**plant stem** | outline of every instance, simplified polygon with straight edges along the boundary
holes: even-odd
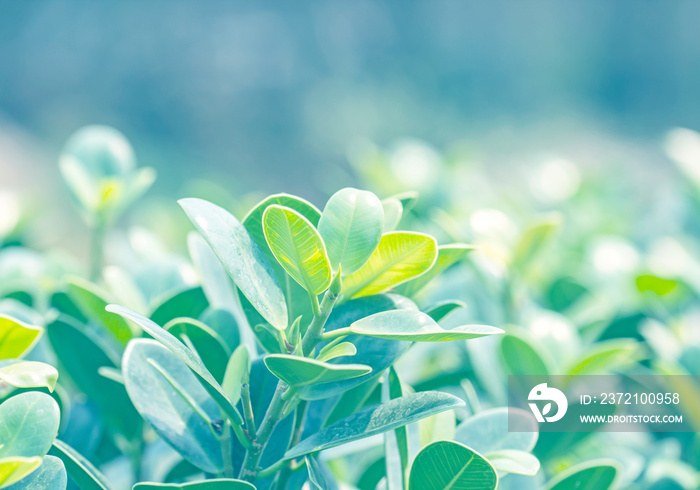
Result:
[[[92,233],[91,241],[89,271],[89,277],[91,281],[95,282],[100,279],[103,260],[103,256],[104,238],[106,230],[106,226],[102,220],[98,219],[92,227],[91,233]]]
[[[250,438],[255,437],[256,430],[255,426],[254,417],[250,395],[250,386],[247,382],[242,384],[241,389],[241,399],[243,407],[246,428]]]
[[[302,354],[305,356],[309,355],[320,340],[323,333],[323,329],[339,295],[339,292],[334,291],[332,286],[325,294],[319,308],[319,314],[315,315],[302,340]]]
[[[328,332],[324,332],[321,337],[322,342],[323,341],[336,339],[347,336],[352,334],[350,327],[346,327],[338,329]]]
[[[234,476],[233,468],[232,464],[231,441],[230,432],[231,428],[230,421],[226,420],[224,424],[223,430],[223,434],[220,440],[222,451],[222,455],[224,463],[224,478],[233,478]]]

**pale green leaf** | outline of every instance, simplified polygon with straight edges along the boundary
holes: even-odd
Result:
[[[401,220],[403,213],[403,206],[400,200],[395,198],[385,198],[381,203],[383,210],[383,231],[386,233],[395,230]]]
[[[13,456],[9,457],[0,458],[0,488],[6,488],[21,480],[39,468],[42,462],[42,457],[27,457]]]
[[[60,459],[65,466],[66,472],[81,490],[109,490],[110,488],[105,477],[92,463],[70,446],[61,440],[56,439],[51,450],[52,454]]]
[[[132,490],[147,490],[170,489],[201,490],[255,490],[255,486],[250,483],[241,480],[227,479],[211,479],[206,481],[192,482],[179,484],[157,483],[147,483],[149,482],[138,483],[133,486]]]
[[[384,214],[381,202],[372,192],[346,188],[337,192],[328,200],[318,225],[318,229],[326,245],[330,262],[335,271],[340,266],[343,275],[351,274],[360,268],[368,259],[379,243],[382,234]]]
[[[233,353],[228,362],[222,384],[222,388],[231,401],[234,406],[238,403],[241,393],[241,389],[244,377],[247,379],[250,373],[251,365],[250,351],[246,345],[240,345]]]
[[[29,351],[38,340],[44,331],[42,327],[29,325],[20,321],[4,315],[0,315],[0,360],[19,358]]]
[[[537,442],[539,429],[537,423],[529,412],[513,407],[502,407],[482,411],[464,421],[457,427],[454,440],[468,446],[481,454],[485,454],[503,450],[516,450],[528,452],[533,450]],[[519,431],[509,431],[509,416],[514,425],[518,427]],[[526,432],[525,428],[532,428]]]
[[[546,490],[607,490],[616,488],[616,483],[622,472],[619,463],[613,460],[595,460],[577,465],[559,474],[546,485]]]
[[[520,475],[533,476],[540,470],[540,463],[538,459],[528,452],[510,449],[504,449],[502,450],[488,453],[484,455],[496,470]]]
[[[18,388],[33,388],[44,387],[53,392],[58,378],[58,371],[52,366],[46,363],[31,361],[22,361],[0,367],[0,380]]]
[[[30,391],[16,395],[8,399],[0,405],[0,458],[15,457],[43,457],[49,450],[57,434],[60,420],[59,408],[55,400],[50,396],[43,393]]]
[[[300,214],[292,209],[277,205],[271,205],[265,211],[263,217],[263,228],[268,245],[278,262],[293,279],[307,290],[310,294],[317,295],[326,290],[330,284],[331,278],[331,268],[323,241],[318,232],[310,222]]]
[[[312,359],[297,356],[281,354],[271,354],[264,358],[265,364],[273,374],[292,387],[298,387],[318,383],[333,382],[361,376],[371,372],[371,367],[357,364],[332,364]]]
[[[453,312],[461,308],[467,308],[466,304],[460,301],[454,300],[448,300],[439,303],[424,311],[426,314],[431,317],[434,321],[439,322],[445,318]]]
[[[370,295],[379,293],[421,275],[431,268],[437,258],[437,244],[434,238],[425,234],[410,232],[391,232],[383,235],[378,245],[366,263],[359,270],[343,279],[343,295],[347,298]]]
[[[471,245],[461,244],[451,244],[447,245],[442,245],[438,247],[438,257],[434,264],[427,272],[416,278],[397,287],[398,293],[411,297],[417,293],[429,283],[447,269],[461,260],[468,253],[472,251],[475,247]]]
[[[63,463],[60,459],[53,456],[45,456],[42,461],[38,469],[14,484],[7,487],[2,487],[8,490],[65,490],[67,485],[67,474]]]
[[[320,361],[327,361],[341,357],[353,356],[357,354],[357,349],[354,344],[347,342],[343,342],[333,345],[328,348],[328,346],[324,347],[319,353],[318,357],[316,359]]]

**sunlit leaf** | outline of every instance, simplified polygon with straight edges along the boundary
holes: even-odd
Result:
[[[616,482],[621,473],[621,469],[618,462],[611,460],[596,460],[577,465],[559,474],[545,486],[546,490],[607,490],[615,488]]]
[[[29,325],[21,321],[17,320],[5,315],[0,315],[0,359],[12,359],[22,357],[38,340],[44,331],[41,327]]]
[[[528,452],[508,449],[497,451],[485,454],[486,458],[496,470],[511,473],[530,476],[536,475],[540,468],[540,463],[538,459]]]
[[[6,487],[1,487],[7,490],[24,490],[28,489],[35,490],[65,490],[67,485],[67,474],[63,463],[60,459],[53,456],[45,456],[41,462],[39,468],[15,483]]]
[[[449,245],[442,245],[438,247],[438,257],[434,264],[427,272],[416,278],[399,286],[397,289],[399,293],[410,297],[416,294],[430,282],[450,267],[458,262],[476,247],[464,244],[451,244]]]
[[[11,457],[0,457],[0,488],[6,488],[21,480],[39,468],[42,462],[42,457],[26,457],[15,456]]]
[[[5,366],[1,360],[0,365],[0,380],[18,388],[31,388],[44,387],[53,392],[58,378],[58,371],[52,366],[46,363],[31,361],[26,361],[14,362]]]

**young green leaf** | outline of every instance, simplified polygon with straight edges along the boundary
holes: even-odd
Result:
[[[505,449],[499,451],[491,452],[484,455],[496,470],[511,473],[530,476],[536,475],[540,468],[540,463],[538,459],[528,452],[509,449]]]
[[[416,457],[411,468],[409,480],[409,490],[443,490],[453,488],[467,488],[471,490],[492,490],[497,487],[498,479],[496,471],[490,463],[482,456],[464,445],[450,441],[437,441],[423,448]]]
[[[12,359],[22,357],[36,343],[43,332],[43,328],[37,326],[33,326],[12,318],[0,313],[0,359]]]
[[[24,490],[28,489],[37,490],[65,490],[67,483],[67,474],[63,463],[60,459],[53,456],[46,456],[41,460],[41,464],[37,470],[32,472],[19,481],[6,487],[0,487],[9,490]],[[0,470],[1,475],[3,470]]]
[[[445,318],[453,312],[461,308],[467,308],[466,304],[460,301],[452,300],[446,300],[448,301],[441,302],[426,310],[425,313],[432,318],[435,322],[439,322]]]
[[[316,459],[310,456],[306,456],[305,459],[308,473],[309,477],[309,481],[311,484],[311,488],[317,490],[328,490],[329,488],[322,470]]]
[[[158,434],[192,464],[210,473],[217,473],[223,470],[223,463],[220,444],[213,428],[214,422],[222,417],[216,404],[184,362],[156,341],[147,339],[138,339],[129,343],[123,358],[122,369],[128,393],[137,410],[154,428]]]
[[[452,244],[448,245],[442,245],[438,247],[438,256],[436,262],[427,272],[416,278],[397,287],[398,293],[411,297],[417,293],[422,289],[430,282],[447,269],[461,260],[468,253],[472,251],[475,247],[471,245],[461,244]]]
[[[28,361],[14,362],[10,364],[3,365],[5,361],[0,361],[0,380],[18,388],[33,388],[44,387],[51,391],[54,389],[58,378],[58,371],[52,366],[42,362]]]
[[[404,488],[405,473],[409,463],[409,448],[407,431],[405,426],[401,426],[392,431],[388,431],[384,433],[384,449],[386,468],[387,490],[399,490]],[[382,385],[381,392],[382,403],[386,403],[391,400],[401,398],[404,394],[401,382],[394,368],[390,367]],[[419,421],[419,424],[423,421],[440,414],[437,414]],[[450,411],[440,412],[443,413],[450,413]]]
[[[78,486],[82,490],[109,490],[110,488],[105,477],[92,463],[70,446],[61,440],[56,439],[51,450],[52,455],[60,459],[63,463],[67,473],[70,477]]]
[[[0,488],[6,488],[21,480],[41,466],[42,457],[27,457],[13,456],[0,458]]]
[[[506,366],[508,374],[515,375],[549,375],[550,369],[538,347],[522,335],[510,333],[502,338],[500,349],[502,358]]]
[[[342,342],[331,346],[327,346],[322,349],[316,359],[320,361],[327,361],[341,357],[353,356],[357,353],[357,349],[354,344],[347,342]]]
[[[191,198],[178,201],[195,226],[205,238],[241,292],[267,321],[278,329],[284,329],[287,325],[287,309],[284,297],[275,274],[264,253],[244,226],[223,208],[203,200]]]
[[[372,192],[346,188],[337,192],[328,200],[318,225],[318,229],[326,245],[330,262],[335,271],[340,265],[342,274],[347,275],[356,271],[366,262],[378,245],[382,235],[384,214],[381,202]]]
[[[265,357],[264,361],[269,370],[276,376],[292,387],[299,387],[311,384],[339,381],[364,375],[371,372],[371,367],[357,364],[333,364],[297,356],[281,354],[272,354]]]
[[[187,365],[197,377],[204,388],[224,411],[232,423],[240,425],[244,422],[238,411],[228,398],[219,384],[197,356],[178,339],[149,319],[133,311],[118,305],[109,305],[106,310],[120,315],[138,324],[141,328],[164,346]]]
[[[461,340],[466,340],[484,336],[503,333],[503,330],[494,327],[483,325],[468,325],[460,326],[450,330],[443,329],[428,315],[422,312],[413,310],[395,310],[375,314],[354,322],[349,328],[349,333],[394,340],[399,340],[429,342]]]
[[[193,351],[196,353],[207,369],[218,380],[223,380],[224,374],[231,352],[225,342],[217,332],[198,320],[190,318],[176,318],[165,324],[164,329],[179,339]]]
[[[395,399],[381,405],[361,410],[325,428],[303,440],[297,445],[291,448],[285,455],[284,459],[292,459],[386,432],[395,428],[407,425],[439,412],[463,406],[464,402],[456,397],[445,393],[435,392],[421,392]]]
[[[612,339],[597,343],[579,359],[575,359],[570,367],[565,371],[571,375],[590,375],[606,373],[617,368],[636,363],[640,354],[640,346],[634,339]]]
[[[331,280],[331,268],[323,241],[318,232],[310,222],[300,214],[292,209],[276,205],[271,205],[265,211],[263,217],[263,228],[268,245],[278,262],[294,280],[305,288],[311,295],[318,295],[327,289]]]
[[[343,295],[347,298],[376,294],[403,283],[424,273],[432,267],[437,257],[437,244],[434,238],[425,234],[410,232],[391,232],[383,235],[378,245],[366,263],[359,270],[343,279]]]
[[[390,197],[381,201],[384,219],[383,222],[383,231],[386,233],[395,230],[401,220],[403,213],[403,206],[400,200],[395,198]]]
[[[131,490],[147,490],[170,489],[201,490],[255,490],[255,486],[250,483],[241,480],[227,479],[211,479],[204,481],[178,484],[164,483],[137,483]]]
[[[42,457],[47,454],[57,434],[60,420],[59,408],[55,400],[49,395],[38,392],[25,392],[10,398],[0,405],[0,458],[17,457]]]
[[[618,479],[622,472],[619,463],[613,460],[595,460],[577,465],[559,474],[546,485],[546,490],[608,490],[614,488]]]
[[[241,345],[234,351],[227,364],[222,384],[222,388],[233,404],[236,405],[240,399],[242,383],[244,379],[248,379],[250,374],[251,364],[250,351],[246,345]]]

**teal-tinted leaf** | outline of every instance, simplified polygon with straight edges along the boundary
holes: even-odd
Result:
[[[37,326],[33,326],[5,315],[0,315],[0,359],[7,359],[20,358],[33,347],[43,332],[43,328]]]
[[[419,341],[424,342],[466,340],[484,336],[503,333],[503,330],[494,327],[483,325],[468,325],[460,326],[450,330],[443,329],[428,315],[419,311],[411,310],[397,310],[378,313],[354,322],[349,328],[350,332],[357,335],[363,335],[394,340]]]
[[[380,376],[375,376],[352,388],[346,391],[339,396],[331,412],[324,423],[324,425],[330,425],[348,416],[362,408],[370,397],[378,385],[380,380]]]
[[[137,410],[154,428],[159,435],[191,463],[209,473],[217,473],[223,470],[223,462],[220,443],[213,430],[212,423],[220,418],[220,412],[216,404],[184,362],[159,343],[148,339],[139,339],[130,342],[124,355],[122,369],[127,390]]]
[[[462,308],[466,308],[466,304],[460,301],[454,300],[447,300],[439,303],[425,311],[426,314],[432,318],[435,322],[439,322],[456,310]]]
[[[357,354],[357,349],[352,343],[348,342],[342,342],[340,343],[329,347],[327,346],[321,350],[318,355],[317,360],[325,362],[335,358],[353,356]]]
[[[10,364],[4,365],[0,361],[0,380],[13,386],[19,388],[33,388],[44,387],[51,391],[54,389],[58,376],[58,371],[52,366],[45,363],[30,361],[21,361]]]
[[[421,392],[395,399],[381,405],[364,409],[327,427],[305,439],[285,453],[285,459],[291,459],[337,446],[385,432],[411,423],[439,412],[463,406],[464,402],[458,398],[445,393],[435,392]]]
[[[547,484],[546,490],[606,490],[614,488],[617,480],[621,473],[621,469],[616,461],[610,460],[598,460],[586,462],[573,467],[559,474]]]
[[[292,387],[299,387],[311,384],[329,382],[335,382],[364,375],[371,372],[371,367],[355,364],[332,364],[298,356],[279,354],[271,354],[264,358],[265,364],[272,373]]]
[[[419,440],[421,446],[426,446],[431,443],[442,440],[453,440],[455,437],[456,416],[453,410],[449,410],[423,419],[418,424]]]
[[[347,275],[356,271],[366,262],[379,243],[382,234],[384,214],[381,202],[372,192],[346,188],[337,192],[328,200],[318,225],[318,229],[326,245],[330,262],[335,271],[340,264],[342,274]]]
[[[500,346],[501,357],[504,362],[508,374],[515,375],[541,375],[545,376],[549,374],[550,370],[547,364],[544,360],[539,348],[523,336],[510,333],[503,337]]]
[[[205,238],[241,292],[267,321],[278,329],[284,329],[287,325],[287,307],[277,279],[264,253],[246,228],[229,213],[216,205],[200,199],[184,199],[179,202],[195,226]]]
[[[263,228],[268,245],[278,262],[294,280],[306,289],[310,294],[317,295],[326,290],[330,284],[331,278],[331,270],[324,243],[318,232],[310,222],[300,214],[292,209],[276,205],[271,205],[265,211],[263,217]]]
[[[411,211],[417,202],[419,197],[419,193],[414,191],[406,191],[391,196],[386,199],[397,199],[402,205],[404,215]]]
[[[227,479],[212,479],[210,480],[178,484],[154,483],[138,483],[134,485],[132,490],[182,489],[191,490],[255,490],[255,486],[247,482],[241,480]]]
[[[222,384],[222,388],[233,404],[237,404],[240,398],[243,379],[248,379],[251,368],[251,361],[249,349],[244,345],[240,345],[233,353],[228,362]]]
[[[455,441],[465,444],[481,454],[485,454],[505,450],[515,450],[529,452],[533,450],[538,439],[538,425],[534,420],[530,413],[520,409],[503,407],[483,411],[467,419],[458,426],[454,437]],[[528,432],[509,432],[508,427],[509,410],[511,417],[517,417],[517,425],[520,429],[533,428]]]
[[[485,454],[486,458],[496,470],[511,473],[530,476],[536,475],[540,468],[540,463],[538,459],[528,452],[508,449],[497,451]]]
[[[408,466],[409,456],[408,438],[407,431],[405,426],[401,426],[392,431],[388,431],[384,433],[384,448],[386,468],[387,490],[393,490],[395,489],[400,490],[404,488],[404,483],[405,473]],[[394,367],[391,367],[382,386],[382,403],[386,403],[393,399],[397,399],[403,396],[403,388]],[[419,423],[423,421],[428,419],[422,419]]]
[[[42,457],[29,457],[14,456],[10,457],[0,457],[0,488],[6,488],[15,484],[39,468],[42,462]]]
[[[439,275],[453,265],[461,260],[468,253],[472,251],[475,247],[471,245],[461,244],[451,244],[447,245],[442,245],[438,247],[438,257],[434,264],[428,271],[417,278],[403,284],[397,288],[398,292],[409,297],[413,296]]]
[[[104,328],[108,332],[122,344],[125,345],[130,339],[139,334],[139,329],[134,329],[122,318],[105,311],[105,307],[112,301],[108,293],[97,286],[83,279],[76,277],[69,277],[66,281],[66,293],[69,297],[79,308],[84,316],[97,325]]]
[[[69,317],[62,315],[47,327],[47,334],[52,347],[59,359],[59,372],[61,376],[67,375],[99,408],[101,413],[113,429],[130,439],[140,437],[142,422],[127,394],[124,386],[99,374],[99,369],[103,367],[118,368],[119,359],[111,351],[104,341]]]
[[[400,200],[393,198],[387,198],[381,201],[383,212],[383,231],[386,233],[395,230],[401,220],[403,213],[403,206]]]
[[[512,260],[513,267],[520,268],[528,266],[539,254],[555,233],[561,226],[563,222],[562,214],[556,213],[551,213],[540,218],[526,228],[515,248]]]
[[[483,457],[469,448],[461,444],[449,441],[438,441],[427,446],[420,451],[416,457],[411,468],[409,483],[409,490],[443,490],[457,488],[462,488],[472,490],[492,490],[496,488],[498,480],[497,473],[491,464]]]
[[[372,372],[363,376],[333,383],[326,383],[306,386],[300,390],[300,397],[311,400],[324,398],[341,393],[379,375],[390,366],[407,351],[411,344],[407,342],[390,340],[357,335],[349,335],[345,340],[355,345],[358,352],[352,359],[354,363],[366,365],[372,368]],[[383,311],[399,309],[417,309],[416,305],[408,299],[397,295],[374,295],[349,301],[335,308],[331,314],[326,324],[325,331],[329,332],[345,327],[362,318]],[[342,358],[329,361],[331,363],[342,363]],[[321,350],[325,346],[320,344]]]
[[[56,439],[51,450],[52,455],[57,457],[63,462],[67,473],[70,477],[78,486],[82,490],[109,490],[110,488],[104,475],[89,461],[83,456],[63,441]]]
[[[147,318],[133,311],[118,305],[108,305],[107,310],[120,315],[138,324],[141,328],[164,346],[186,364],[195,374],[205,389],[225,412],[232,422],[241,425],[243,420],[240,414],[225,394],[219,384],[196,355],[174,336]]]
[[[321,490],[328,490],[329,488],[322,471],[316,459],[310,456],[306,456],[305,460],[310,481],[312,489]]]
[[[165,324],[164,329],[179,339],[194,352],[195,352],[209,372],[219,381],[223,380],[224,374],[231,352],[223,339],[212,329],[200,321],[189,318],[176,318]]]
[[[241,328],[236,318],[232,312],[228,310],[207,308],[198,319],[208,326],[217,333],[224,341],[229,350],[232,351],[242,342],[248,345],[243,336],[248,334],[243,330],[249,330],[246,324]],[[253,339],[252,332],[249,332],[251,342]]]
[[[234,287],[230,278],[222,266],[221,263],[204,238],[199,234],[195,232],[190,232],[187,243],[190,255],[200,277],[202,288],[208,301],[212,308],[228,310],[234,309],[238,302],[236,298]]]
[[[636,363],[639,359],[639,345],[634,339],[613,339],[597,343],[579,359],[574,360],[572,366],[566,370],[567,374],[574,375],[588,375],[601,374],[620,367]]]
[[[343,295],[347,298],[370,295],[379,293],[416,277],[424,273],[432,267],[437,257],[437,244],[434,238],[425,234],[410,232],[391,232],[383,235],[377,247],[364,265],[354,273],[346,277],[343,282]]]
[[[58,405],[52,397],[46,394],[38,392],[25,392],[10,398],[0,405],[0,458],[17,457],[42,457],[47,454],[57,434],[60,420],[60,414]]]
[[[45,456],[42,461],[41,466],[35,471],[16,483],[7,487],[6,490],[65,490],[67,485],[67,474],[63,463],[60,459],[53,456]]]
[[[156,301],[157,305],[150,317],[157,325],[164,325],[176,318],[186,317],[193,318],[198,318],[208,306],[207,300],[201,287],[195,287],[168,293]]]
[[[108,266],[103,269],[103,276],[106,286],[114,297],[116,301],[109,301],[122,304],[137,311],[147,311],[148,307],[144,296],[132,275],[122,268],[115,266]]]

